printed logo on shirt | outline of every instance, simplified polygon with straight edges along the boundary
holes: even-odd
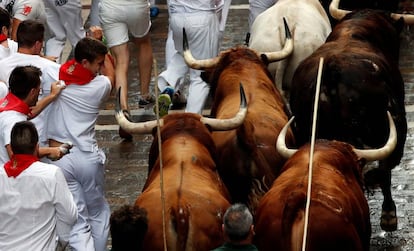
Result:
[[[13,0],[9,2],[5,7],[6,10],[11,14],[12,14],[12,10],[15,2],[15,0]]]
[[[2,108],[6,106],[8,104],[8,100],[7,99],[3,99],[5,100],[0,104],[0,108],[1,106]]]
[[[33,8],[29,5],[26,5],[25,3],[22,13],[23,15],[27,16],[31,13],[32,9]]]
[[[71,75],[72,75],[75,69],[75,64],[71,64],[73,65],[70,65],[66,72]]]
[[[55,5],[57,6],[61,6],[65,5],[68,1],[69,0],[55,0]]]

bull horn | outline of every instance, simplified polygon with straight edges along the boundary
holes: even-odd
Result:
[[[329,12],[331,16],[337,20],[341,20],[345,15],[351,12],[352,11],[350,11],[339,9],[339,4],[340,0],[332,0],[331,4],[329,6]]]
[[[157,126],[157,122],[156,120],[136,123],[129,121],[125,116],[123,112],[120,108],[120,92],[121,88],[119,88],[117,95],[117,100],[115,110],[115,116],[118,123],[120,127],[124,129],[126,132],[131,133],[143,134],[147,134],[152,132],[153,128]],[[160,124],[162,127],[163,123],[163,119],[160,119]]]
[[[183,28],[183,56],[186,63],[190,68],[199,70],[203,70],[215,67],[219,61],[219,57],[217,57],[209,59],[198,60],[193,57],[188,45],[188,41],[186,33],[185,28]]]
[[[213,129],[211,130],[219,131],[223,131],[230,130],[234,129],[238,127],[243,123],[245,118],[247,114],[247,103],[245,93],[242,85],[240,82],[240,98],[241,96],[240,108],[238,112],[233,118],[225,119],[218,119],[202,117],[200,120],[203,123],[208,125]]]
[[[405,24],[410,25],[414,24],[414,15],[410,14],[405,14],[391,13],[391,18],[393,18],[395,20],[400,20],[398,19],[403,18]]]
[[[390,113],[387,111],[387,115],[388,117],[390,130],[388,139],[386,143],[382,148],[376,149],[369,149],[365,150],[357,149],[354,148],[353,151],[361,158],[363,158],[369,161],[381,160],[385,158],[390,154],[392,153],[396,146],[397,142],[397,134],[395,125],[392,117]]]
[[[281,51],[273,52],[269,52],[263,53],[258,57],[265,57],[267,62],[270,63],[281,60],[287,57],[292,54],[293,50],[293,41],[289,27],[285,18],[283,18],[284,25],[285,29],[285,36],[286,38],[284,47]]]
[[[277,150],[281,156],[287,159],[291,157],[293,154],[297,152],[297,149],[291,149],[287,148],[285,140],[287,131],[289,129],[290,125],[293,121],[294,120],[294,116],[292,116],[292,117],[288,122],[282,129],[279,134],[276,145]]]

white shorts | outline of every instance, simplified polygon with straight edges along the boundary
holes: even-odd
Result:
[[[108,46],[111,47],[129,42],[129,33],[136,38],[144,37],[149,31],[151,26],[149,2],[147,0],[143,1],[127,1],[121,4],[115,1],[109,1],[101,1],[99,8],[99,12],[100,20]]]

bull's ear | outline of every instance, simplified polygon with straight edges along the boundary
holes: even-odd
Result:
[[[394,26],[398,33],[399,34],[401,33],[404,27],[405,23],[404,18],[402,17],[398,19],[394,24]]]
[[[210,78],[211,72],[203,71],[202,71],[200,75],[201,78],[204,82],[209,83],[210,83]]]

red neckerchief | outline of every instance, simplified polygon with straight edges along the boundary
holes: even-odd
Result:
[[[4,34],[0,34],[0,43],[7,40],[9,38]]]
[[[95,74],[94,74],[89,70],[84,67],[74,59],[72,59],[63,64],[60,68],[59,73],[59,79],[65,81],[65,85],[72,84],[76,84],[81,85],[86,84],[90,82],[95,78]]]
[[[19,174],[25,170],[32,164],[37,161],[39,161],[38,157],[32,155],[24,154],[16,154],[12,156],[11,160],[5,163],[4,167],[8,177],[12,177],[16,178]]]
[[[20,99],[10,92],[4,98],[0,99],[0,112],[11,110],[19,112],[26,115],[31,116],[31,112],[29,106],[24,102]]]

